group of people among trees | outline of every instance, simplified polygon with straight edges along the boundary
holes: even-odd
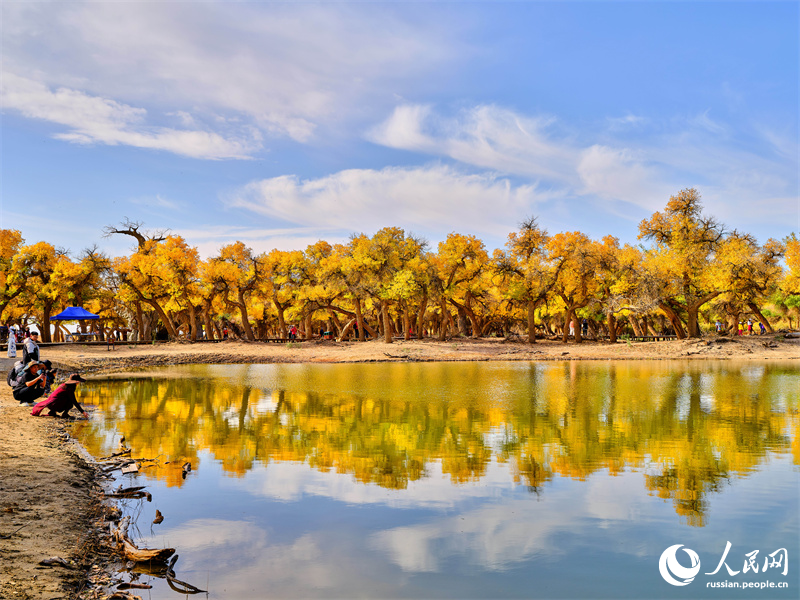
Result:
[[[92,247],[75,259],[44,241],[26,246],[19,230],[0,230],[0,321],[21,322],[34,317],[47,343],[51,339],[51,315],[64,306],[82,306],[101,316],[98,332],[101,340],[111,329],[130,328],[132,340],[173,339],[222,339],[226,333],[247,340],[290,337],[290,326],[307,338],[317,331],[329,332],[339,339],[384,339],[428,335],[444,340],[452,336],[522,335],[533,344],[538,335],[557,335],[580,342],[588,335],[613,341],[625,330],[639,336],[671,330],[678,337],[696,337],[719,320],[724,330],[735,334],[738,322],[751,317],[771,333],[775,324],[800,325],[800,241],[796,234],[759,244],[752,235],[726,229],[712,217],[702,214],[700,195],[695,189],[684,189],[670,199],[665,208],[639,224],[639,238],[650,246],[622,244],[612,235],[596,241],[580,232],[548,233],[531,217],[510,234],[504,249],[490,253],[476,236],[452,233],[432,252],[425,241],[391,226],[370,235],[354,234],[347,244],[316,243],[303,250],[256,253],[240,241],[222,247],[217,255],[205,259],[179,235],[143,231],[141,223],[127,220],[117,227],[106,227],[105,235],[127,235],[137,242],[130,255],[110,258]],[[571,337],[569,323],[580,323]]]

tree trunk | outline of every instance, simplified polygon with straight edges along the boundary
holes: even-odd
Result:
[[[393,343],[392,334],[392,327],[388,309],[388,302],[382,299],[381,303],[381,307],[383,327],[384,343]]]
[[[446,337],[448,321],[447,316],[447,299],[443,296],[440,301],[441,319],[439,334],[439,341],[445,341]]]
[[[285,320],[284,312],[285,310],[283,306],[273,297],[273,305],[275,306],[278,318],[279,327],[280,331],[280,337],[284,339],[288,339],[288,329]]]
[[[687,328],[689,337],[694,338],[698,338],[703,337],[699,327],[698,317],[700,305],[693,303],[687,305],[686,309],[687,311]]]
[[[606,327],[607,327],[609,339],[610,343],[616,343],[617,339],[616,330],[616,320],[615,316],[613,312],[609,310],[607,314],[607,322]]]
[[[352,318],[351,320],[347,322],[341,330],[338,337],[336,341],[344,341],[346,337],[350,332],[353,326],[356,322],[356,318]]]
[[[337,333],[336,337],[340,337],[343,327],[341,323],[336,316],[335,311],[329,310],[330,321],[334,326]],[[332,332],[334,330],[331,328],[327,329]]]
[[[205,338],[209,340],[215,339],[210,315],[211,311],[211,303],[207,299],[204,303],[203,317],[204,321],[204,326]]]
[[[366,338],[365,337],[365,331],[364,322],[361,305],[360,298],[356,297],[355,302],[356,316],[358,328],[358,338],[360,342],[364,342]]]
[[[651,319],[648,319],[646,316],[643,318],[644,322],[645,328],[644,328],[648,335],[654,335],[652,336],[658,335],[658,332],[656,332],[653,324]]]
[[[137,325],[137,341],[145,341],[145,327],[141,304],[138,300],[135,303],[135,317]]]
[[[533,300],[529,300],[527,303],[527,320],[528,342],[530,344],[536,344],[535,320],[535,316],[536,302]]]
[[[242,325],[245,333],[246,339],[250,341],[254,341],[254,336],[250,324],[243,290],[238,290],[238,300],[237,305],[240,311],[242,321]]]
[[[471,306],[472,295],[468,292],[465,299],[464,310],[470,322],[472,330],[472,338],[475,339],[481,337],[482,332],[482,328],[480,325],[478,317],[472,309]]]
[[[670,306],[663,302],[660,302],[659,307],[666,315],[670,321],[675,333],[679,339],[686,339],[686,333],[683,328],[681,321],[677,314]]]
[[[467,319],[466,314],[462,306],[454,304],[456,308],[457,314],[457,325],[459,333],[462,337],[468,337],[469,335],[467,324]]]
[[[187,298],[189,314],[189,340],[193,342],[198,339],[198,335],[197,316],[195,308],[190,299]]]
[[[636,315],[630,315],[628,320],[633,330],[636,337],[641,337],[643,334],[640,327],[639,323],[635,316]]]
[[[53,302],[48,302],[44,304],[43,312],[42,325],[41,338],[43,342],[48,343],[52,341],[50,329],[50,319],[52,312]]]
[[[145,299],[144,301],[148,304],[153,307],[167,330],[168,334],[171,339],[177,339],[177,334],[172,320],[159,304],[155,300]]]
[[[417,313],[417,338],[422,340],[423,336],[423,331],[425,324],[425,315],[428,301],[428,297],[426,294],[422,299],[419,309]]]
[[[403,322],[404,336],[404,340],[408,341],[410,338],[410,322],[409,311],[408,307],[406,303],[404,303],[403,308]]]

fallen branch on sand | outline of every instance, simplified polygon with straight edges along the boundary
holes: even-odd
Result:
[[[23,525],[11,533],[10,534],[0,535],[0,539],[9,539],[14,535],[20,531],[22,529],[28,526],[29,525]]]
[[[57,566],[69,569],[75,569],[76,567],[72,564],[66,560],[60,557],[53,557],[44,559],[39,562],[39,565],[46,566]]]

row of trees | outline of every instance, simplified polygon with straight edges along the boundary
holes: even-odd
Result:
[[[689,188],[670,198],[666,208],[639,224],[639,239],[651,245],[622,245],[612,235],[596,241],[577,231],[549,235],[532,217],[510,234],[505,248],[489,255],[481,239],[452,232],[432,253],[425,241],[396,228],[385,228],[372,235],[353,235],[348,244],[332,245],[322,240],[301,251],[279,251],[257,254],[240,241],[226,246],[206,261],[180,235],[143,231],[141,223],[129,221],[105,229],[105,236],[127,235],[137,242],[130,255],[112,259],[92,247],[76,258],[44,241],[27,246],[18,230],[0,230],[0,321],[24,324],[34,320],[42,329],[42,341],[50,341],[50,317],[66,306],[82,306],[100,315],[103,328],[130,328],[138,339],[149,340],[159,332],[171,339],[220,338],[225,327],[241,338],[288,337],[289,323],[299,323],[303,338],[323,329],[341,338],[414,337],[428,333],[443,340],[453,335],[472,336],[523,334],[533,344],[537,334],[560,334],[567,342],[570,322],[588,318],[592,334],[614,340],[627,327],[637,336],[670,328],[679,338],[700,336],[702,325],[719,319],[733,329],[741,318],[757,318],[771,332],[774,322],[800,316],[800,241],[794,233],[782,241],[771,239],[761,246],[750,234],[727,230],[712,217],[703,215],[699,192]],[[580,327],[575,328],[575,342],[582,339]]]

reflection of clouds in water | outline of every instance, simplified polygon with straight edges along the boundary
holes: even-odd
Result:
[[[449,508],[466,499],[495,498],[516,488],[507,466],[491,462],[479,481],[454,486],[449,475],[443,474],[440,461],[431,461],[426,466],[426,475],[420,480],[408,482],[407,489],[393,490],[373,484],[364,484],[355,480],[352,475],[318,471],[303,463],[271,463],[265,468],[257,468],[247,473],[243,479],[225,480],[226,485],[242,488],[252,494],[282,501],[298,501],[304,496],[320,496],[351,504],[382,504],[397,508]]]
[[[210,572],[209,590],[224,598],[301,597],[396,597],[413,595],[422,580],[437,592],[448,588],[444,580],[467,572],[481,579],[480,571],[510,578],[521,567],[551,582],[587,593],[579,581],[568,582],[578,568],[587,570],[586,581],[606,576],[609,556],[616,564],[656,564],[659,553],[676,540],[718,560],[725,539],[732,539],[738,548],[774,550],[777,544],[786,545],[786,525],[796,531],[796,522],[787,517],[798,504],[784,501],[791,491],[765,502],[778,480],[786,490],[793,484],[791,457],[777,463],[778,471],[760,473],[743,482],[748,493],[719,496],[731,504],[712,528],[681,527],[670,502],[648,495],[641,472],[624,472],[616,476],[598,475],[583,481],[558,477],[538,497],[521,490],[501,496],[501,484],[478,494],[477,486],[449,486],[457,496],[449,496],[448,505],[417,505],[427,513],[394,509],[377,514],[372,506],[369,515],[383,515],[380,521],[340,522],[336,517],[336,502],[325,503],[323,510],[334,517],[332,521],[313,519],[306,526],[293,526],[292,538],[276,539],[268,509],[249,520],[195,520],[165,532],[159,537],[186,557],[183,563],[187,580],[202,582]],[[326,474],[314,472],[305,465],[286,465],[267,486],[294,485],[292,494],[308,495]],[[387,500],[410,493],[356,484],[346,476],[329,473],[327,477],[349,491],[349,484],[367,490],[367,501],[379,501],[368,493],[382,493]],[[760,509],[773,516],[774,522],[761,524],[762,533],[754,532],[746,519]],[[334,486],[323,491],[330,498],[348,497]],[[631,574],[642,594],[648,586]],[[320,510],[319,499],[314,499],[314,511]],[[262,478],[244,484],[265,484]],[[313,476],[310,481],[303,478],[302,471]],[[406,498],[401,508],[413,506]],[[504,473],[494,464],[491,472]]]
[[[583,536],[592,530],[624,527],[634,517],[653,510],[644,491],[641,474],[627,474],[613,479],[603,478],[586,482],[568,482],[561,489],[548,494],[538,502],[528,498],[483,507],[433,522],[387,530],[372,535],[371,546],[389,555],[391,560],[406,572],[439,572],[444,564],[452,561],[465,562],[492,571],[502,571],[540,555],[551,557],[566,553],[566,548],[560,544],[566,533]]]
[[[208,586],[219,597],[242,599],[272,597],[328,597],[333,589],[338,594],[366,597],[390,597],[397,593],[392,586],[385,583],[385,562],[379,557],[370,556],[354,533],[349,539],[329,532],[302,535],[289,543],[281,544],[270,544],[266,530],[251,522],[202,519],[188,522],[164,533],[164,538],[169,540],[186,557],[181,566],[184,572],[213,573]]]

